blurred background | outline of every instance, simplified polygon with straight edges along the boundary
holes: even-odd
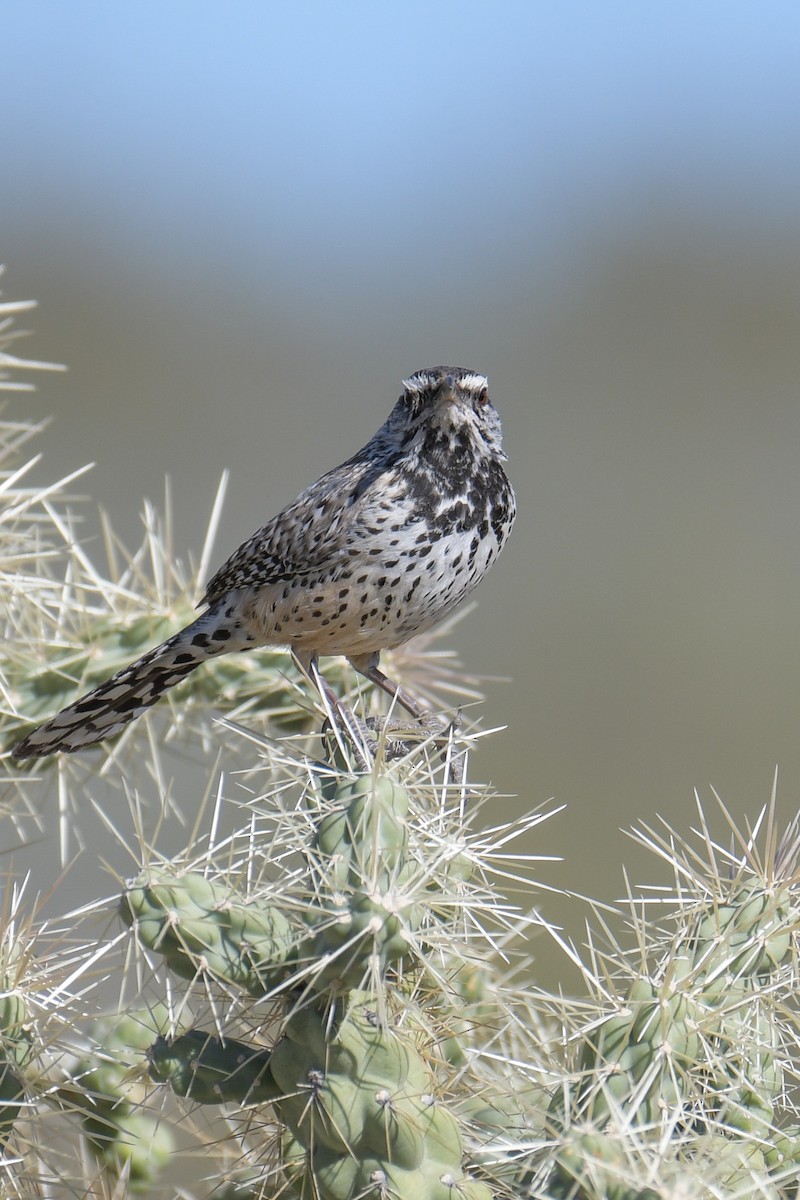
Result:
[[[623,892],[623,862],[634,879],[658,880],[660,870],[620,830],[664,817],[686,832],[696,820],[693,789],[711,806],[713,785],[736,816],[754,815],[769,796],[777,764],[782,818],[794,815],[800,783],[798,448],[800,444],[800,10],[791,3],[415,3],[100,3],[27,1],[3,12],[4,121],[0,245],[6,299],[36,297],[35,335],[19,352],[69,364],[69,374],[39,378],[37,395],[13,401],[55,418],[42,440],[41,483],[95,460],[90,489],[131,546],[140,538],[142,497],[161,498],[166,474],[173,480],[177,548],[197,554],[221,470],[233,470],[215,563],[309,482],[360,446],[385,418],[406,374],[445,361],[487,372],[503,424],[521,514],[511,543],[451,639],[470,671],[511,678],[488,685],[484,724],[509,726],[481,748],[472,771],[513,797],[492,808],[498,818],[554,798],[567,806],[525,849],[565,858],[537,869],[543,881],[609,899]],[[582,913],[545,896],[544,911],[580,940]]]

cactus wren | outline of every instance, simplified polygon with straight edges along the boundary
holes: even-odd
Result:
[[[380,651],[398,646],[440,621],[474,589],[504,545],[515,518],[515,496],[503,468],[500,420],[488,396],[486,377],[469,370],[442,366],[413,373],[384,425],[358,453],[320,478],[236,550],[208,584],[202,603],[208,607],[195,621],[28,734],[11,751],[16,760],[74,751],[115,735],[207,659],[220,654],[271,645],[287,645],[301,669],[312,679],[334,714],[343,708],[317,667],[319,655],[345,655],[356,670],[392,696],[418,720],[426,711],[378,669]]]

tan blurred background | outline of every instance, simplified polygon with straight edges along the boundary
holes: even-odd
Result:
[[[800,415],[799,69],[800,17],[795,6],[689,5],[312,5],[287,14],[269,4],[96,6],[80,0],[66,7],[32,3],[4,15],[5,141],[0,227],[5,298],[38,298],[27,354],[67,362],[69,375],[44,378],[27,409],[56,418],[42,440],[41,482],[94,459],[91,489],[131,545],[139,535],[142,496],[160,499],[167,473],[175,495],[177,546],[197,553],[219,473],[233,471],[215,562],[321,472],[360,446],[384,418],[408,372],[444,361],[487,372],[503,422],[521,512],[512,542],[453,639],[470,670],[512,678],[489,686],[484,723],[509,725],[480,751],[473,772],[515,796],[495,811],[510,814],[554,797],[568,807],[525,848],[565,859],[539,868],[542,880],[609,899],[623,892],[622,863],[636,880],[667,878],[620,830],[664,817],[687,833],[694,820],[694,787],[710,803],[712,784],[739,817],[767,801],[777,764],[782,816],[795,813],[800,782],[797,603]],[[582,912],[544,897],[544,911],[580,940]]]

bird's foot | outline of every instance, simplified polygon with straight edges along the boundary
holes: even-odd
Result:
[[[428,741],[445,752],[452,746],[449,771],[451,782],[461,786],[464,778],[465,752],[455,749],[451,736],[461,728],[462,716],[460,709],[452,720],[426,712],[416,719],[396,719],[378,715],[361,720],[349,708],[337,710],[335,726],[329,717],[324,723],[321,732],[329,747],[329,754],[333,758],[344,749],[343,740],[350,747],[361,770],[370,771],[374,759],[379,753],[387,763],[402,758],[411,752],[415,744]]]
[[[445,751],[453,745],[450,774],[453,782],[459,785],[463,783],[465,760],[464,752],[456,750],[452,742],[452,735],[458,732],[462,723],[462,714],[460,708],[453,719],[448,719],[426,711],[414,720],[399,720],[383,717],[369,717],[364,723],[368,732],[376,736],[382,746],[385,758],[389,761],[403,757],[409,753],[415,743],[428,741]]]

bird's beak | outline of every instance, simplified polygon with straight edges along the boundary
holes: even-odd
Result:
[[[454,376],[449,373],[443,381],[440,387],[439,394],[441,400],[449,404],[455,400],[456,396],[456,388]]]

